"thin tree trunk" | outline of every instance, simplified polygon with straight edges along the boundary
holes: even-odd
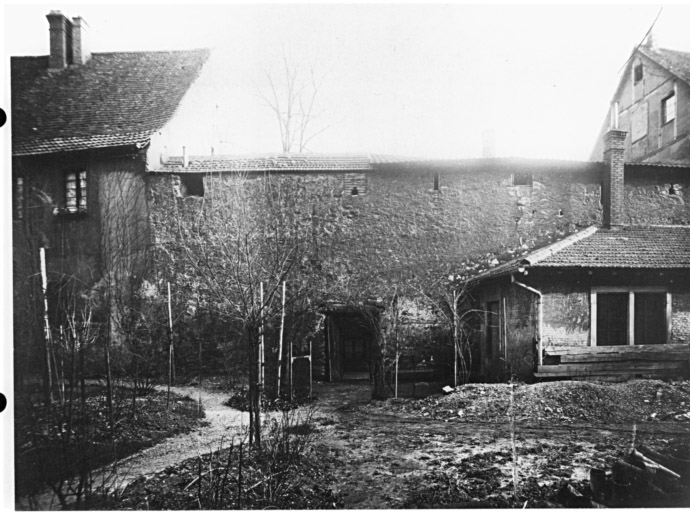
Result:
[[[110,354],[110,343],[111,333],[109,332],[105,342],[104,349],[106,372],[106,388],[109,429],[110,429],[111,441],[114,441],[114,426],[113,399],[112,376]]]
[[[457,292],[453,289],[453,303],[452,308],[453,330],[454,358],[454,387],[458,387],[458,353],[460,348],[458,341],[458,330],[457,307]]]
[[[171,386],[173,378],[173,340],[172,319],[171,296],[170,282],[167,283],[168,299],[168,317],[169,321],[168,326],[168,339],[169,343],[168,366],[168,380],[167,393],[166,408],[169,409],[170,402]]]
[[[51,359],[51,332],[48,311],[47,286],[47,276],[45,252],[44,248],[40,247],[39,252],[42,296],[43,296],[44,309],[43,313],[44,327],[45,355],[45,366],[44,389],[46,404],[48,406],[52,405],[53,399],[52,370]]]
[[[259,385],[263,387],[264,381],[265,348],[264,325],[264,284],[262,280],[260,283],[260,301],[259,299],[260,308],[259,341],[259,352],[258,356],[259,362]]]
[[[283,342],[284,333],[285,317],[286,284],[283,280],[282,287],[282,299],[281,322],[279,338],[279,342],[277,368],[277,394],[278,398],[280,397],[281,379],[282,358]]]

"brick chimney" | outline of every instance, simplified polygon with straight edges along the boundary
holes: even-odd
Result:
[[[605,168],[602,189],[603,223],[604,227],[609,228],[622,225],[624,221],[624,154],[625,140],[627,132],[615,129],[611,129],[604,137],[604,156]]]
[[[68,18],[59,11],[52,11],[46,16],[49,22],[50,40],[50,46],[49,69],[54,70],[65,69],[72,61],[72,25]]]
[[[73,64],[85,64],[90,59],[91,55],[87,35],[88,25],[84,19],[80,17],[74,17],[72,20],[72,46]]]

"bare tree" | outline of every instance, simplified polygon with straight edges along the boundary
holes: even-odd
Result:
[[[199,308],[214,313],[228,325],[228,344],[235,344],[244,355],[245,368],[249,384],[250,424],[250,441],[261,447],[261,400],[264,390],[263,369],[265,353],[262,346],[269,325],[280,325],[282,286],[283,281],[308,281],[309,250],[313,227],[311,210],[298,213],[294,203],[299,193],[299,184],[294,180],[272,179],[271,175],[260,179],[235,174],[208,176],[205,180],[205,194],[203,198],[168,198],[175,221],[166,225],[171,243],[163,247],[162,262],[184,295],[196,295]],[[302,301],[306,292],[302,289],[297,295],[294,290],[286,298],[288,311],[293,309],[298,300]]]
[[[282,66],[279,72],[273,73],[266,71],[267,90],[263,91],[259,88],[258,96],[263,102],[274,114],[280,130],[282,150],[284,153],[295,152],[301,153],[305,151],[310,141],[331,127],[331,124],[317,128],[313,126],[317,116],[316,108],[317,100],[323,84],[324,76],[318,76],[314,65],[310,65],[306,70],[291,62],[283,50],[282,59]]]

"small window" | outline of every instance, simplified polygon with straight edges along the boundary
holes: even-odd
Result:
[[[181,175],[182,192],[183,196],[189,196],[204,197],[204,190],[203,175],[201,174],[191,173]]]
[[[16,177],[14,184],[14,218],[18,220],[23,219],[24,215],[25,200],[24,195],[25,191],[24,186],[24,179],[21,177]]]
[[[516,173],[512,175],[512,186],[533,186],[533,175],[530,173]]]
[[[351,196],[367,194],[368,190],[368,181],[366,173],[358,173],[346,172],[342,174],[342,191],[350,191]]]
[[[674,92],[662,100],[661,109],[662,121],[662,125],[672,121],[676,118],[676,97]]]
[[[65,175],[65,208],[68,213],[83,213],[87,211],[87,174],[85,170],[79,170],[77,171],[68,171]]]
[[[439,174],[437,173],[434,174],[433,183],[433,190],[435,191],[439,191]]]
[[[636,84],[639,82],[643,80],[643,74],[644,76],[643,69],[643,65],[639,64],[634,67],[634,84]]]

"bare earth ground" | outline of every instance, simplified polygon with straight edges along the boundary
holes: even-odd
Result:
[[[324,460],[331,460],[334,493],[343,500],[345,508],[383,508],[443,506],[473,506],[494,506],[504,498],[506,506],[513,506],[513,444],[511,440],[511,425],[500,406],[506,395],[506,385],[481,385],[467,386],[471,391],[421,400],[393,400],[369,403],[369,387],[356,383],[320,384],[314,390],[321,408],[318,420],[320,427],[316,449]],[[549,405],[549,395],[555,392],[560,396],[577,393],[604,402],[597,394],[605,386],[566,382],[523,386],[515,391],[515,448],[518,490],[528,505],[535,506],[544,503],[531,503],[526,487],[557,490],[565,481],[587,485],[590,467],[604,468],[629,449],[633,442],[661,446],[670,441],[690,442],[690,430],[687,423],[649,422],[600,423],[575,421]],[[613,385],[610,393],[647,390],[651,401],[639,396],[635,399],[654,410],[655,382],[639,384]],[[634,403],[620,405],[628,417],[641,414],[640,408]],[[600,415],[612,414],[610,403],[607,410],[598,411]],[[664,407],[676,408],[681,402]],[[624,418],[623,412],[613,419]]]
[[[340,383],[314,383],[316,402],[314,450],[340,503],[345,508],[387,508],[441,506],[492,506],[504,499],[505,506],[516,506],[513,496],[517,482],[520,499],[532,507],[545,504],[534,497],[548,494],[539,490],[555,490],[565,482],[586,486],[590,467],[607,468],[636,442],[663,448],[667,444],[690,442],[690,424],[676,417],[664,422],[654,419],[660,412],[685,410],[690,402],[690,385],[670,386],[659,381],[606,386],[580,383],[549,383],[515,388],[512,426],[506,415],[509,394],[507,384],[463,386],[464,391],[444,397],[439,395],[420,400],[405,399],[371,402],[368,381],[352,381]],[[109,486],[120,489],[141,476],[154,474],[186,459],[229,445],[248,423],[247,414],[222,405],[228,394],[219,391],[201,390],[201,400],[207,416],[203,425],[193,433],[177,436],[119,462],[114,473],[111,466],[100,471],[96,479],[107,479]],[[195,387],[174,387],[173,392],[198,399],[199,390]],[[46,495],[39,500],[42,508],[51,508]]]

